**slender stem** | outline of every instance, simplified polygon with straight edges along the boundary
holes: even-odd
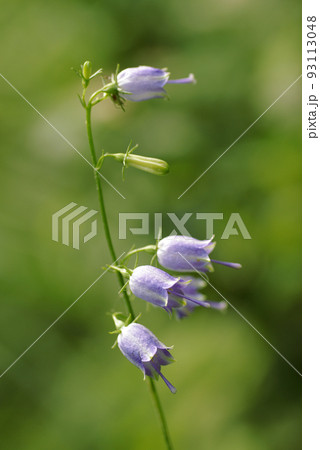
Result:
[[[147,246],[131,250],[124,256],[123,261],[127,260],[131,256],[141,252],[153,253],[153,254],[155,253],[157,248],[156,245],[149,245]]]
[[[118,266],[116,254],[113,244],[109,227],[105,208],[100,176],[98,170],[94,170],[94,175],[98,192],[99,202],[105,235],[111,256],[114,260],[114,264]],[[162,430],[167,447],[168,450],[174,450],[170,439],[168,429],[164,414],[156,388],[156,387],[152,378],[148,377],[150,383],[151,391],[159,416]],[[86,125],[88,138],[91,154],[93,164],[96,169],[97,166],[97,159],[94,145],[91,122],[91,114],[92,104],[86,104]],[[126,290],[124,288],[123,293],[126,304],[132,320],[136,317],[131,304],[129,296]],[[125,282],[122,274],[118,271],[116,271],[121,289],[125,284]]]
[[[113,244],[108,223],[104,202],[103,194],[99,172],[95,169],[94,174],[99,200],[101,215],[104,228],[105,235],[111,256],[115,265],[117,258]],[[86,107],[86,125],[89,144],[91,153],[92,161],[95,168],[97,165],[97,159],[94,145],[91,122],[91,107],[90,102]],[[123,293],[124,299],[126,303],[128,311],[131,315],[132,321],[135,317],[135,315],[127,292],[124,289]],[[121,288],[124,286],[125,282],[122,274],[117,271],[117,275]]]
[[[173,450],[173,446],[170,438],[168,428],[164,414],[162,407],[156,387],[152,378],[149,378],[150,385],[150,389],[159,415],[162,430],[167,447],[168,450]]]

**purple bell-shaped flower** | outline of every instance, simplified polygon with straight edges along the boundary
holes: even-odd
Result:
[[[162,308],[171,313],[173,311],[186,305],[188,301],[194,304],[209,308],[216,306],[208,301],[203,301],[196,295],[189,294],[188,289],[189,281],[176,277],[170,275],[162,270],[147,264],[146,266],[140,266],[134,269],[129,281],[129,285],[132,292],[135,296]]]
[[[169,236],[164,238],[159,241],[158,246],[157,255],[159,263],[164,267],[170,270],[181,272],[192,272],[196,271],[203,272],[213,271],[212,262],[234,268],[238,269],[242,266],[237,263],[232,263],[210,259],[209,255],[214,248],[216,243],[212,242],[212,238],[208,240],[200,240],[187,236],[180,236]]]
[[[201,278],[198,278],[190,276],[185,276],[183,279],[189,283],[184,286],[184,292],[187,296],[191,297],[196,300],[205,301],[210,304],[211,308],[222,310],[226,309],[227,303],[223,301],[218,302],[207,300],[205,295],[198,291],[203,288],[208,284]],[[190,300],[186,300],[186,304],[180,307],[175,309],[175,314],[178,319],[181,319],[190,315],[193,311],[198,305]]]
[[[170,75],[171,74],[164,69],[160,69],[147,66],[138,66],[140,67],[128,68],[122,71],[117,75],[116,80],[120,95],[124,99],[137,102],[157,98],[162,98],[166,96],[166,92],[164,86],[171,83],[177,84],[194,83],[195,81],[194,76],[191,74],[186,78],[174,80],[169,79]]]
[[[169,351],[172,347],[168,347],[158,340],[156,336],[152,332],[142,325],[137,323],[131,323],[128,325],[123,324],[119,329],[120,332],[118,336],[117,341],[120,350],[126,358],[143,372],[144,378],[148,376],[154,379],[158,379],[159,375],[162,378],[172,393],[176,393],[176,388],[167,380],[161,372],[161,366],[167,365],[175,361]],[[116,324],[120,322],[114,319]]]

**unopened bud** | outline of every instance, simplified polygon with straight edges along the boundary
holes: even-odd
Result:
[[[131,154],[126,155],[121,153],[111,155],[118,161],[123,163],[125,158],[125,167],[129,166],[157,175],[166,175],[169,171],[169,166],[167,162],[163,160],[155,158],[143,156],[139,155]]]
[[[119,330],[124,326],[126,325],[127,319],[124,314],[120,313],[114,313],[112,316],[113,320],[117,330]]]
[[[83,64],[82,69],[82,74],[85,80],[88,81],[90,78],[92,71],[92,65],[90,61],[87,61]]]

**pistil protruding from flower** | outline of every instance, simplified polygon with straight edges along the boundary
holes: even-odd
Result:
[[[223,261],[215,260],[211,259],[211,262],[222,265],[232,268],[237,269],[241,269],[242,267],[242,265],[238,263],[227,262]]]
[[[167,82],[167,84],[188,84],[193,83],[191,84],[196,84],[196,80],[194,76],[195,75],[191,73],[188,77],[183,78],[179,79],[175,79],[171,80],[169,79]]]

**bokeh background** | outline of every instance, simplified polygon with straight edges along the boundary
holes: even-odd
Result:
[[[95,69],[102,67],[108,76],[119,62],[122,68],[143,64],[169,68],[175,78],[195,73],[198,83],[194,86],[168,86],[170,101],[155,100],[138,104],[128,103],[125,114],[108,101],[95,108],[93,116],[97,150],[122,152],[131,140],[140,144],[141,154],[163,158],[170,162],[171,174],[161,178],[130,169],[122,183],[120,168],[114,161],[104,165],[103,172],[127,199],[123,200],[105,184],[104,191],[117,253],[153,242],[152,219],[150,237],[129,235],[127,240],[118,241],[118,212],[163,212],[165,233],[173,229],[165,213],[206,212],[224,213],[224,220],[214,222],[217,241],[215,258],[242,262],[241,272],[218,266],[209,280],[300,371],[301,367],[300,250],[300,199],[301,81],[297,82],[247,134],[180,200],[176,198],[300,75],[300,28],[301,10],[300,1],[209,0],[165,0],[161,2],[142,0],[44,2],[34,0],[1,3],[1,72],[80,152],[89,157],[84,125],[84,113],[76,95],[81,92],[80,80],[70,69],[91,58]],[[0,317],[0,372],[4,371],[99,275],[103,265],[111,262],[103,237],[102,224],[98,223],[99,234],[78,251],[51,240],[51,214],[71,202],[99,209],[91,169],[4,80],[0,79],[1,106],[0,111],[1,148],[0,269],[1,312]],[[165,449],[152,401],[141,373],[116,350],[110,350],[115,338],[107,333],[114,328],[108,310],[126,310],[119,298],[115,275],[107,274],[0,379],[1,448],[8,450]],[[225,314],[199,309],[189,319],[179,322],[168,320],[166,313],[134,300],[135,309],[144,313],[140,320],[168,345],[173,345],[176,362],[163,371],[179,391],[174,397],[160,380],[158,385],[176,449],[223,450],[300,450],[301,378],[231,307]],[[253,239],[245,240],[240,236],[220,239],[231,212],[239,212]],[[205,238],[205,224],[193,216],[188,223],[190,233],[199,238]],[[206,291],[208,298],[219,299],[210,287]]]

